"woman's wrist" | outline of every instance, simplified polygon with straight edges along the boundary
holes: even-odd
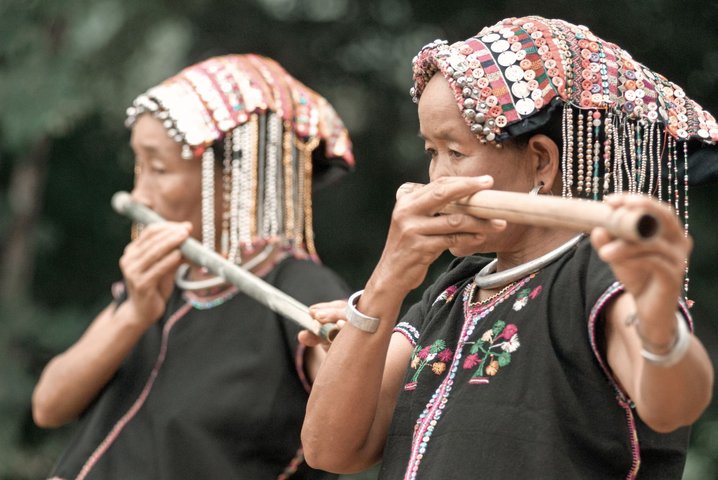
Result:
[[[635,314],[629,315],[626,321],[627,325],[634,326],[637,334],[641,342],[641,356],[647,361],[655,365],[667,368],[677,364],[685,355],[690,344],[691,333],[688,328],[687,323],[683,317],[679,312],[675,312],[675,327],[672,339],[666,342],[656,343],[648,339],[641,331],[639,317]]]

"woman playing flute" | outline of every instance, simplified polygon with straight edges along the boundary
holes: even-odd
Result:
[[[414,97],[428,160],[430,184],[398,198],[383,253],[364,290],[351,296],[345,311],[341,301],[313,306],[314,317],[323,321],[348,320],[329,350],[310,396],[302,437],[309,464],[336,472],[358,471],[381,460],[381,479],[529,478],[534,479],[681,478],[690,428],[710,402],[714,371],[702,343],[694,336],[686,298],[686,265],[693,244],[687,233],[688,185],[718,179],[718,162],[703,146],[718,141],[716,121],[677,86],[632,59],[624,50],[595,36],[590,30],[559,20],[527,17],[506,19],[454,45],[438,40],[424,47],[413,60]],[[600,200],[615,208],[642,209],[659,219],[659,237],[640,243],[616,238],[596,227],[588,237],[570,231],[477,218],[460,212],[437,215],[449,203],[485,189]],[[406,294],[424,281],[428,266],[446,249],[458,258],[399,322],[397,317]],[[495,260],[471,255],[476,253],[496,252]],[[304,334],[303,341],[313,345],[317,339]]]
[[[56,427],[80,418],[77,434],[49,476],[56,479],[216,479],[335,478],[307,466],[302,457],[300,431],[309,385],[324,351],[297,344],[298,327],[222,280],[183,260],[179,247],[189,236],[305,304],[346,296],[346,286],[332,271],[318,264],[312,234],[312,190],[353,167],[351,144],[342,122],[328,102],[291,76],[273,60],[256,55],[232,55],[212,58],[189,67],[139,96],[127,112],[136,166],[133,199],[155,211],[169,222],[147,225],[127,246],[119,262],[124,279],[114,290],[114,301],[96,317],[80,340],[48,363],[33,393],[33,415],[38,426]]]

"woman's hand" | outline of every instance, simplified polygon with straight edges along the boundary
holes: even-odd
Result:
[[[119,263],[128,289],[128,297],[125,308],[132,308],[135,320],[146,327],[159,319],[164,312],[166,303],[173,289],[174,275],[183,258],[179,247],[190,235],[191,223],[164,222],[150,225],[144,228],[141,234],[127,246]]]
[[[675,315],[678,300],[682,293],[683,283],[687,261],[692,249],[692,239],[684,234],[683,228],[671,207],[647,196],[631,195],[614,195],[606,198],[606,203],[614,208],[643,209],[657,218],[660,226],[660,234],[655,238],[642,242],[627,241],[612,237],[605,229],[597,228],[592,233],[591,240],[600,257],[610,265],[616,277],[625,287],[626,291],[633,297],[636,307],[636,313],[640,319],[640,333],[652,343],[658,345],[669,344],[675,333]]]
[[[334,300],[336,301],[318,303],[309,307],[309,312],[310,316],[321,324],[332,323],[336,324],[338,330],[342,329],[346,323],[345,310],[347,304],[347,300]],[[313,347],[321,345],[325,351],[329,349],[330,343],[308,330],[304,330],[298,333],[298,341],[308,347]]]
[[[656,432],[669,432],[696,421],[705,410],[710,402],[713,388],[713,369],[705,348],[695,336],[690,335],[688,347],[677,362],[668,366],[649,361],[641,351],[645,350],[661,355],[667,354],[675,347],[679,330],[677,322],[684,322],[682,318],[677,318],[678,300],[682,293],[687,259],[692,249],[692,239],[684,234],[683,227],[670,206],[645,196],[621,195],[607,198],[606,202],[614,208],[643,209],[657,218],[661,229],[658,237],[641,243],[612,238],[603,228],[592,231],[592,242],[600,257],[610,265],[616,277],[625,287],[625,292],[608,305],[606,316],[606,355],[608,363],[618,382],[636,405],[636,410],[643,421]],[[627,322],[634,314],[637,318]]]
[[[397,201],[394,209],[387,239],[382,256],[372,276],[370,283],[379,281],[383,285],[405,294],[420,285],[424,280],[430,265],[447,249],[458,255],[469,255],[476,252],[485,239],[486,234],[500,231],[505,228],[506,221],[481,219],[465,214],[440,214],[447,204],[492,186],[494,181],[491,176],[468,177],[447,177],[438,179],[422,187],[400,196]]]

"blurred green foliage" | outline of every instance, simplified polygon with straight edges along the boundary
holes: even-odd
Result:
[[[595,33],[626,48],[633,56],[684,87],[692,97],[713,113],[718,113],[718,2],[653,0],[558,3],[551,7],[524,0],[497,2],[378,0],[69,0],[58,2],[35,0],[0,0],[0,263],[0,480],[42,478],[58,455],[72,427],[47,432],[33,426],[30,411],[30,394],[42,367],[55,354],[70,345],[109,298],[109,285],[120,276],[117,261],[128,238],[128,223],[111,212],[108,199],[115,191],[132,187],[132,162],[123,110],[138,93],[189,64],[216,54],[255,52],[273,57],[300,79],[329,98],[346,121],[355,143],[358,170],[344,181],[319,193],[316,200],[317,247],[324,260],[358,289],[364,283],[381,252],[396,189],[404,180],[426,181],[426,164],[419,139],[415,107],[409,100],[410,60],[420,47],[435,38],[462,39],[506,16],[537,14],[589,25]],[[718,365],[718,297],[714,280],[718,267],[718,236],[714,234],[716,190],[702,187],[691,192],[691,225],[696,244],[691,270],[691,290],[698,333]],[[695,426],[685,479],[718,478],[718,410],[714,405]],[[374,479],[375,470],[351,478]],[[448,259],[443,257],[431,272],[444,268]]]

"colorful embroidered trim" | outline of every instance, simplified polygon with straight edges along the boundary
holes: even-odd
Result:
[[[625,410],[626,420],[630,436],[629,440],[631,447],[632,465],[626,477],[627,480],[634,480],[637,476],[640,466],[641,460],[640,447],[633,410],[635,406],[626,391],[622,389],[602,355],[599,348],[596,329],[598,319],[608,303],[626,291],[620,282],[616,281],[601,295],[591,310],[587,324],[590,343],[594,356],[615,392],[618,405]],[[693,331],[693,320],[683,299],[679,299],[679,307],[687,322],[690,330]]]
[[[407,322],[399,322],[394,328],[394,333],[399,333],[405,336],[412,346],[416,346],[420,333],[414,326]]]

